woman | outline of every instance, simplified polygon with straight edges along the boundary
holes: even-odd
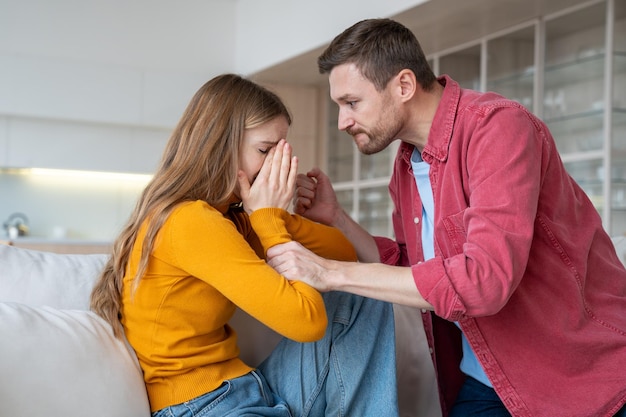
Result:
[[[91,308],[111,324],[118,338],[124,334],[136,353],[143,371],[153,416],[332,415],[397,416],[395,377],[395,350],[391,305],[342,293],[321,294],[303,282],[287,280],[264,262],[265,253],[271,246],[294,239],[320,255],[342,260],[357,260],[353,247],[339,231],[286,212],[293,194],[297,164],[285,139],[292,118],[278,97],[255,83],[229,73],[210,80],[195,94],[171,136],[157,172],[140,197],[136,208],[114,245],[113,253],[92,293]],[[237,306],[285,337],[258,370],[240,360],[236,332],[227,324]]]

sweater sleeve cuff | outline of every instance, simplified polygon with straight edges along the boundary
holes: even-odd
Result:
[[[278,244],[288,242],[292,240],[291,236],[288,232],[286,226],[286,222],[289,217],[289,212],[279,208],[263,208],[254,211],[249,217],[252,227],[257,235],[263,247],[265,252],[271,247]]]

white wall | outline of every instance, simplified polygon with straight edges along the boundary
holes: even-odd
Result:
[[[251,74],[321,46],[329,42],[339,33],[357,21],[367,18],[389,17],[429,0],[373,0],[369,1],[357,0],[306,0],[237,0],[236,23],[235,67],[238,72],[245,74]]]
[[[175,2],[168,0],[1,0],[0,5],[0,52],[29,56],[38,56],[80,62],[86,62],[140,69],[155,68],[179,71],[214,70],[219,71],[232,66],[232,48],[234,41],[231,36],[236,2],[225,0],[182,0]],[[224,58],[216,61],[215,54]]]
[[[0,0],[0,114],[139,125],[171,127],[176,121],[190,97],[201,84],[216,73],[232,70],[234,61],[234,38],[231,34],[235,15],[234,3],[227,1],[184,0],[174,4],[168,0],[98,1],[66,0]]]

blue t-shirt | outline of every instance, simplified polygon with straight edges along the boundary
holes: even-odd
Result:
[[[416,183],[422,203],[422,243],[424,259],[427,260],[434,257],[434,229],[433,225],[434,211],[433,195],[429,175],[430,165],[422,160],[420,152],[415,148],[411,157],[411,162]],[[492,386],[477,358],[463,333],[462,334],[462,344],[463,356],[460,367],[461,371],[475,379],[492,388]]]

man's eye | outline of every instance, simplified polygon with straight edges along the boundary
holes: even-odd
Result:
[[[265,154],[269,153],[270,149],[271,148],[268,148],[264,149],[259,149],[259,152],[263,154]]]
[[[350,107],[355,107],[353,106],[357,103],[354,101],[347,101],[346,104]]]

